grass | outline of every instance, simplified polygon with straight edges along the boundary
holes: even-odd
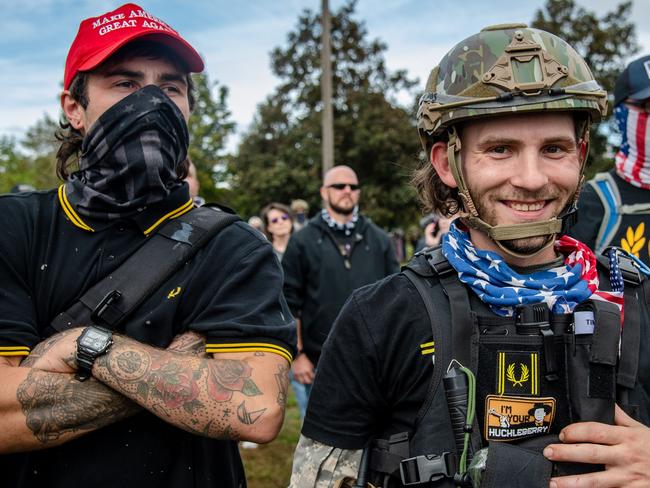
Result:
[[[285,488],[289,485],[294,450],[299,437],[301,426],[300,414],[291,387],[289,387],[286,412],[283,426],[277,438],[271,443],[259,446],[255,449],[240,449],[246,473],[248,488]]]

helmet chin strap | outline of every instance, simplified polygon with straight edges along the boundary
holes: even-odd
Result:
[[[502,251],[514,257],[521,258],[532,258],[555,243],[555,235],[567,232],[571,225],[575,224],[578,197],[584,181],[583,173],[588,152],[588,127],[586,123],[584,128],[579,128],[583,135],[580,147],[581,155],[580,181],[571,201],[558,217],[542,221],[508,225],[499,225],[493,226],[481,219],[463,177],[461,169],[461,143],[454,126],[450,127],[447,154],[450,169],[457,185],[460,197],[465,211],[460,214],[461,219],[469,227],[485,232]],[[540,249],[530,253],[519,253],[505,247],[501,241],[505,241],[540,236],[546,236],[546,241]]]

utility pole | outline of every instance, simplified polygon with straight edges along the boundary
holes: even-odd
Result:
[[[332,98],[331,50],[330,34],[331,28],[328,0],[322,0],[321,70],[321,94],[323,110],[322,113],[322,167],[323,179],[326,172],[333,167],[334,149],[333,115]]]

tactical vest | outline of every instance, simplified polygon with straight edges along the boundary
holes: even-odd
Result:
[[[599,198],[604,209],[603,219],[599,228],[594,246],[595,252],[600,253],[608,246],[612,245],[622,247],[626,250],[639,256],[645,261],[650,253],[647,249],[647,243],[645,225],[649,218],[650,212],[650,202],[631,204],[624,204],[616,181],[611,172],[603,172],[595,175],[593,179],[587,182],[592,187]]]
[[[413,430],[374,441],[364,454],[360,470],[375,487],[389,488],[402,486],[437,487],[469,486],[456,476],[458,458],[457,443],[458,431],[454,432],[442,378],[452,357],[470,368],[476,376],[476,417],[471,429],[471,452],[489,446],[487,466],[481,487],[519,486],[524,487],[547,486],[551,476],[596,471],[603,466],[551,463],[541,453],[545,446],[558,440],[557,436],[563,427],[574,422],[593,421],[613,424],[615,401],[634,417],[638,417],[638,406],[629,405],[626,394],[635,386],[638,366],[640,335],[640,301],[647,301],[648,283],[625,255],[620,255],[619,263],[625,282],[625,320],[622,337],[620,333],[620,313],[615,304],[590,300],[578,306],[574,314],[543,316],[532,306],[533,316],[539,320],[521,324],[521,318],[497,317],[469,290],[458,280],[456,272],[443,256],[439,247],[420,252],[403,270],[404,275],[413,283],[423,299],[431,324],[436,357],[428,393],[415,421]],[[601,256],[598,261],[602,289],[607,289],[610,279],[601,279],[608,271],[608,260]],[[525,466],[520,472],[511,468]],[[619,338],[622,349],[619,361]]]

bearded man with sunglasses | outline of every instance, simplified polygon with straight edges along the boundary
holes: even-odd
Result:
[[[350,167],[340,165],[326,173],[320,192],[324,207],[321,212],[310,220],[308,225],[292,236],[282,262],[285,274],[284,292],[290,308],[299,321],[298,345],[299,353],[293,364],[293,372],[297,381],[306,385],[309,393],[322,346],[339,311],[348,297],[354,289],[381,279],[399,270],[399,265],[387,234],[368,219],[359,213],[358,206],[361,191],[356,173]]]

